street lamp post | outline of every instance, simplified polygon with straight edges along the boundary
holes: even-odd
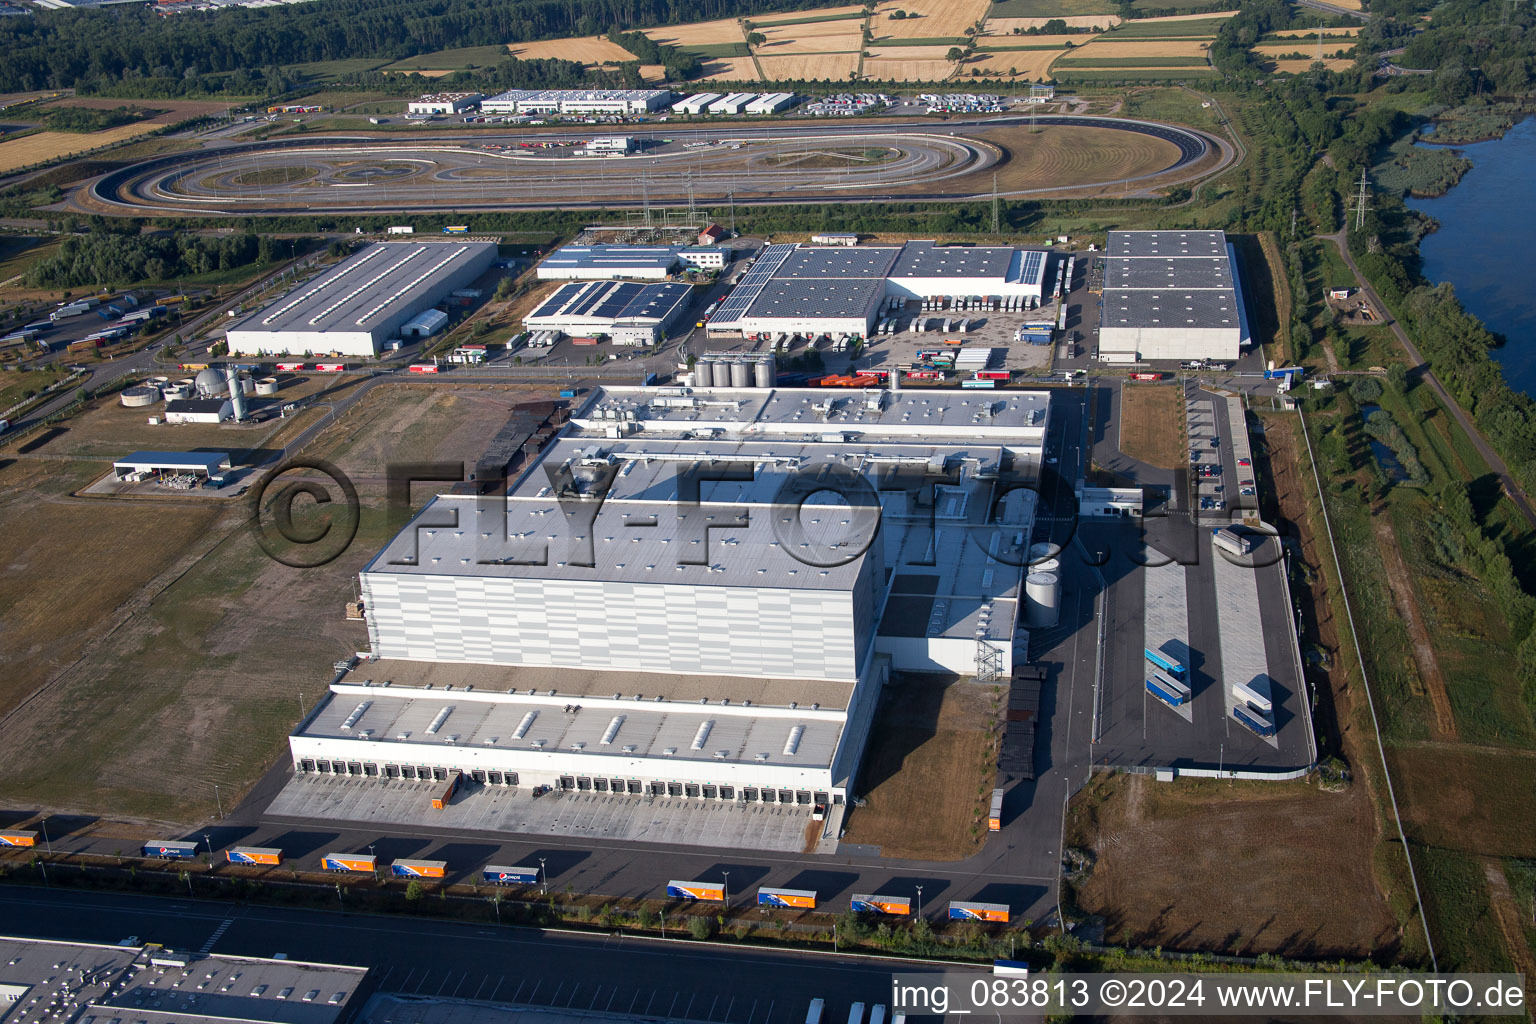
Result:
[[[722,889],[723,901],[728,909],[729,903],[729,871],[724,871],[723,874],[724,879]]]
[[[922,917],[922,897],[923,887],[919,884],[916,888],[918,906],[917,907],[918,914],[917,915],[920,921]]]
[[[216,798],[216,804],[220,820],[222,820],[223,816],[221,799],[219,791],[219,787],[216,783],[214,786]]]
[[[541,893],[547,896],[547,880],[546,859],[540,856],[539,861],[540,867]]]

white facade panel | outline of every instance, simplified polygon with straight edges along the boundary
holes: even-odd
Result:
[[[1100,358],[1106,361],[1197,360],[1235,361],[1240,355],[1241,330],[1234,328],[1207,329],[1195,328],[1119,328],[1103,327],[1100,332]]]

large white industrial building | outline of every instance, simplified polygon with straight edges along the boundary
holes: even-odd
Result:
[[[900,246],[830,246],[769,245],[760,252],[756,262],[709,321],[711,336],[772,332],[866,336],[884,302],[891,298],[922,299],[938,296],[1017,296],[1037,305],[1042,300],[1049,253],[1005,247],[939,246],[930,241],[913,241]]]
[[[693,290],[690,284],[675,282],[644,284],[629,282],[590,281],[563,285],[522,321],[528,331],[558,330],[574,337],[607,336],[617,344],[648,346],[663,341],[669,328],[679,323],[688,306]]]
[[[513,89],[483,100],[480,105],[481,112],[489,114],[600,114],[627,115],[643,114],[669,105],[673,94],[667,90],[528,90]]]
[[[1235,361],[1249,338],[1235,251],[1221,231],[1109,231],[1100,318],[1099,355],[1103,361],[1127,363],[1161,360],[1200,360]]]
[[[722,269],[728,261],[730,252],[722,247],[702,245],[695,246],[603,244],[580,245],[570,244],[555,250],[539,264],[536,273],[541,280],[664,280],[681,267],[695,267],[701,269]]]
[[[631,388],[599,392],[512,487],[505,503],[450,493],[436,497],[363,569],[360,578],[372,656],[344,676],[290,738],[298,769],[415,780],[460,770],[476,781],[624,793],[840,803],[849,796],[881,686],[893,669],[1006,678],[1011,665],[1034,511],[1033,491],[1006,486],[1038,470],[1048,423],[1048,393],[876,392],[836,395],[814,390]]]
[[[498,253],[495,243],[460,241],[392,241],[375,243],[311,280],[299,285],[229,329],[226,336],[231,355],[323,355],[375,356],[407,323],[457,289],[465,288],[492,266]]]

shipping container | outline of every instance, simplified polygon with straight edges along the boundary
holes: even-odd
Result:
[[[1004,796],[1004,790],[999,788],[994,790],[992,794],[989,815],[989,831],[997,832],[1001,830],[1002,823]]]
[[[314,368],[318,372],[336,373],[345,371],[345,363],[317,363]]]
[[[757,904],[761,906],[803,908],[808,909],[815,908],[817,895],[815,891],[764,887],[758,890]]]
[[[952,920],[976,920],[1005,923],[1010,920],[1010,910],[1007,905],[973,902],[950,902],[948,906],[948,917]]]
[[[299,372],[304,370],[306,364],[302,363],[288,362],[281,362],[276,364],[276,370],[286,372]]]
[[[1138,381],[1159,381],[1163,379],[1164,374],[1156,372],[1135,372],[1130,374],[1130,379]]]
[[[1268,678],[1264,676],[1258,676],[1247,683],[1233,683],[1233,696],[1239,701],[1245,703],[1255,710],[1264,714],[1273,714],[1273,705]]]
[[[446,861],[432,860],[394,860],[390,866],[390,874],[395,877],[416,878],[430,878],[439,879],[445,877],[446,867]]]
[[[665,894],[671,898],[723,902],[725,898],[723,883],[714,883],[691,881],[668,881]]]
[[[998,384],[997,380],[987,379],[970,378],[962,381],[961,385],[963,389],[996,389]]]
[[[1261,737],[1270,737],[1275,735],[1276,729],[1272,719],[1268,716],[1261,712],[1244,706],[1237,706],[1232,709],[1232,716],[1242,724]]]
[[[903,916],[911,915],[911,902],[909,897],[888,896],[868,894],[853,894],[851,898],[851,910],[857,913],[874,913]]]
[[[432,800],[433,809],[440,810],[448,805],[457,791],[462,781],[462,773],[458,771],[452,771],[444,788],[438,796],[434,796]]]
[[[370,854],[328,853],[322,857],[321,865],[324,870],[336,872],[358,872],[375,873],[376,857]]]
[[[1161,651],[1148,647],[1144,651],[1145,659],[1156,667],[1161,669],[1176,680],[1183,682],[1187,677],[1187,669],[1182,663]]]
[[[975,373],[976,379],[990,380],[1004,382],[1010,380],[1010,372],[1005,370],[990,371],[986,370],[982,370]]]
[[[507,866],[488,865],[482,869],[482,880],[490,884],[505,885],[530,885],[539,883],[540,868],[536,867]]]
[[[0,847],[35,847],[38,833],[24,830],[6,830],[0,832]]]
[[[176,859],[192,859],[196,855],[197,844],[192,842],[164,841],[156,841],[143,844],[140,855],[149,858]]]
[[[273,865],[280,865],[282,857],[282,851],[277,848],[243,847],[231,847],[226,850],[226,860],[231,863],[240,864]]]
[[[1179,707],[1184,705],[1189,701],[1191,694],[1189,689],[1183,684],[1171,679],[1166,675],[1156,671],[1153,676],[1145,680],[1145,685],[1147,692],[1173,707]]]

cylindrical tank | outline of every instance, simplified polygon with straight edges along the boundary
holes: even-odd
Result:
[[[730,363],[730,385],[734,388],[746,388],[751,386],[752,376],[751,368],[748,363],[740,361]]]
[[[761,388],[769,388],[773,387],[776,375],[774,358],[770,356],[759,360],[754,365],[754,378],[755,386]]]
[[[270,377],[261,379],[256,382],[255,391],[258,396],[269,396],[277,394],[279,389],[277,378]]]
[[[1060,568],[1060,561],[1056,558],[1049,558],[1030,566],[1030,573],[1036,573],[1059,574]]]
[[[152,386],[136,386],[125,389],[120,396],[121,404],[126,407],[142,407],[155,404],[160,397],[160,390]]]
[[[255,390],[255,379],[243,375],[240,379],[240,384],[242,392],[247,395],[253,394]]]
[[[190,398],[192,394],[192,388],[190,384],[183,382],[179,382],[166,385],[163,389],[163,393],[166,400],[181,400]]]
[[[1032,572],[1026,578],[1026,623],[1031,628],[1045,628],[1054,626],[1058,622],[1061,588],[1059,575],[1054,573]]]
[[[1062,548],[1058,544],[1046,542],[1038,542],[1030,545],[1028,558],[1034,572],[1034,564],[1046,559],[1054,559],[1059,557]]]
[[[245,394],[241,384],[241,379],[236,370],[226,370],[226,378],[229,395],[232,403],[233,418],[237,423],[246,420],[246,411]]]
[[[169,378],[165,376],[156,376],[149,379],[148,383],[150,383],[158,387],[162,388],[170,382]]]
[[[727,361],[716,361],[713,365],[713,386],[727,388],[731,386],[731,363]]]
[[[694,364],[695,386],[700,387],[713,387],[713,374],[714,360],[700,358]]]

